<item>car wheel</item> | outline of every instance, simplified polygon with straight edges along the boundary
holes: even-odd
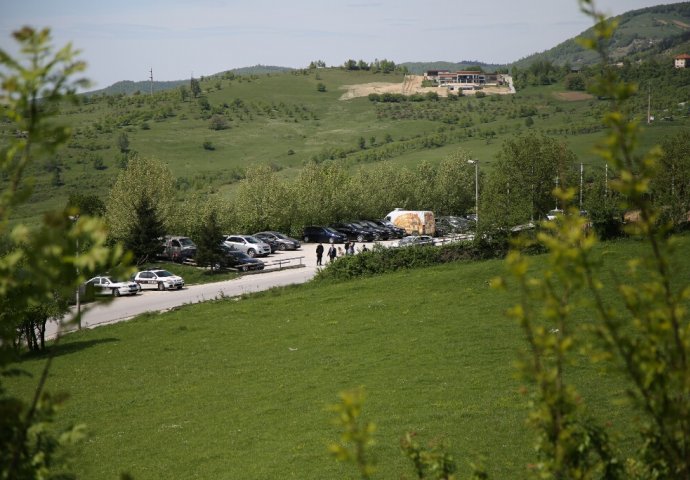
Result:
[[[254,257],[256,256],[256,251],[254,249],[250,249],[247,251],[247,255],[253,258]]]
[[[158,285],[158,289],[159,291],[163,291],[166,290],[165,284],[163,282],[159,282]]]
[[[304,236],[303,240],[304,242],[305,243],[309,243],[309,238],[308,236]]]
[[[241,269],[242,272],[247,272],[249,269],[249,267],[245,265],[246,266],[242,266]]]
[[[286,250],[286,245],[284,243],[280,243],[278,246],[278,249],[282,251]]]
[[[112,295],[116,297],[119,297],[120,295],[119,289],[115,288],[116,289],[112,289]]]
[[[358,234],[356,238],[359,243],[360,241],[360,243],[364,241],[364,236],[362,234]]]

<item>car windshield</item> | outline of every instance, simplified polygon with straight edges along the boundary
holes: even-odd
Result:
[[[245,253],[240,251],[232,251],[231,254],[235,256],[237,258],[243,260],[248,260],[246,259],[252,260],[252,257],[251,257]]]
[[[167,277],[172,276],[174,275],[170,272],[165,270],[159,270],[154,272],[158,277]]]
[[[324,227],[324,230],[329,233],[336,234],[338,234],[338,232],[332,228],[328,227]]]
[[[248,243],[257,244],[262,242],[258,239],[252,236],[246,236],[248,237],[244,237]]]
[[[189,246],[190,247],[194,247],[195,245],[193,241],[190,240],[192,239],[186,238],[181,238],[183,239],[179,239],[180,244],[185,247]]]
[[[281,233],[276,233],[274,234],[277,238],[285,240],[289,240],[289,238],[285,235]]]

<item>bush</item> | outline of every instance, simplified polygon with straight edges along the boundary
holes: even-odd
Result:
[[[508,236],[504,234],[493,234],[475,242],[459,242],[441,246],[415,246],[400,248],[389,248],[381,246],[375,246],[373,250],[352,256],[341,257],[318,272],[316,278],[320,280],[346,280],[354,278],[375,275],[405,269],[425,267],[458,261],[472,261],[502,257],[508,252]]]
[[[211,151],[215,150],[215,147],[211,141],[207,140],[203,142],[203,148],[206,150]]]

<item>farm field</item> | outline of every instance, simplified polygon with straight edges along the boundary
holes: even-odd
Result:
[[[147,315],[128,322],[68,335],[60,345],[48,383],[50,392],[69,391],[70,399],[58,418],[62,424],[87,423],[89,436],[72,454],[72,467],[79,478],[114,478],[124,471],[139,479],[168,478],[351,478],[355,471],[330,459],[325,446],[338,437],[326,407],[336,402],[338,393],[362,385],[367,395],[363,416],[377,424],[375,453],[380,467],[375,478],[398,478],[412,473],[397,444],[406,431],[418,432],[421,441],[444,440],[464,475],[470,462],[483,457],[492,478],[526,478],[525,459],[531,459],[533,439],[525,424],[527,396],[522,395],[513,364],[525,347],[519,328],[502,314],[517,298],[491,290],[486,282],[505,271],[502,261],[452,264],[341,283],[316,282],[245,297],[183,307],[165,314]],[[582,361],[570,369],[567,377],[577,385],[596,417],[607,419],[615,429],[629,432],[637,427],[628,421],[622,384],[615,374]],[[605,263],[605,271],[618,266],[645,246],[634,239],[601,244],[597,251]],[[678,254],[676,282],[690,282],[688,257]],[[30,378],[10,378],[10,386],[30,396]],[[28,357],[19,366],[37,375],[44,360]],[[683,236],[677,251],[687,250],[690,237]],[[585,312],[578,321],[589,320]]]

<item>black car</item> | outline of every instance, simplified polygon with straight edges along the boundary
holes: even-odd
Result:
[[[254,234],[254,236],[271,245],[273,251],[273,244],[276,245],[278,250],[294,250],[298,249],[302,246],[299,241],[276,231],[265,231]]]
[[[331,225],[332,228],[341,233],[346,235],[348,239],[357,241],[358,242],[371,242],[376,238],[372,231],[354,223],[336,223]]]
[[[304,228],[303,235],[303,239],[305,243],[313,242],[334,243],[344,243],[347,239],[346,235],[337,231],[332,228],[323,226],[308,226]]]
[[[361,220],[352,223],[356,225],[360,225],[365,228],[367,228],[373,232],[376,240],[387,240],[393,236],[391,231],[380,226],[369,220]]]
[[[225,266],[228,268],[233,268],[241,271],[258,270],[263,270],[265,266],[264,262],[241,251],[229,247],[225,245],[220,245],[225,255]]]
[[[390,232],[390,238],[402,238],[407,235],[405,229],[399,227],[392,224],[392,223],[381,220],[371,220],[369,221],[380,227],[386,229]]]

